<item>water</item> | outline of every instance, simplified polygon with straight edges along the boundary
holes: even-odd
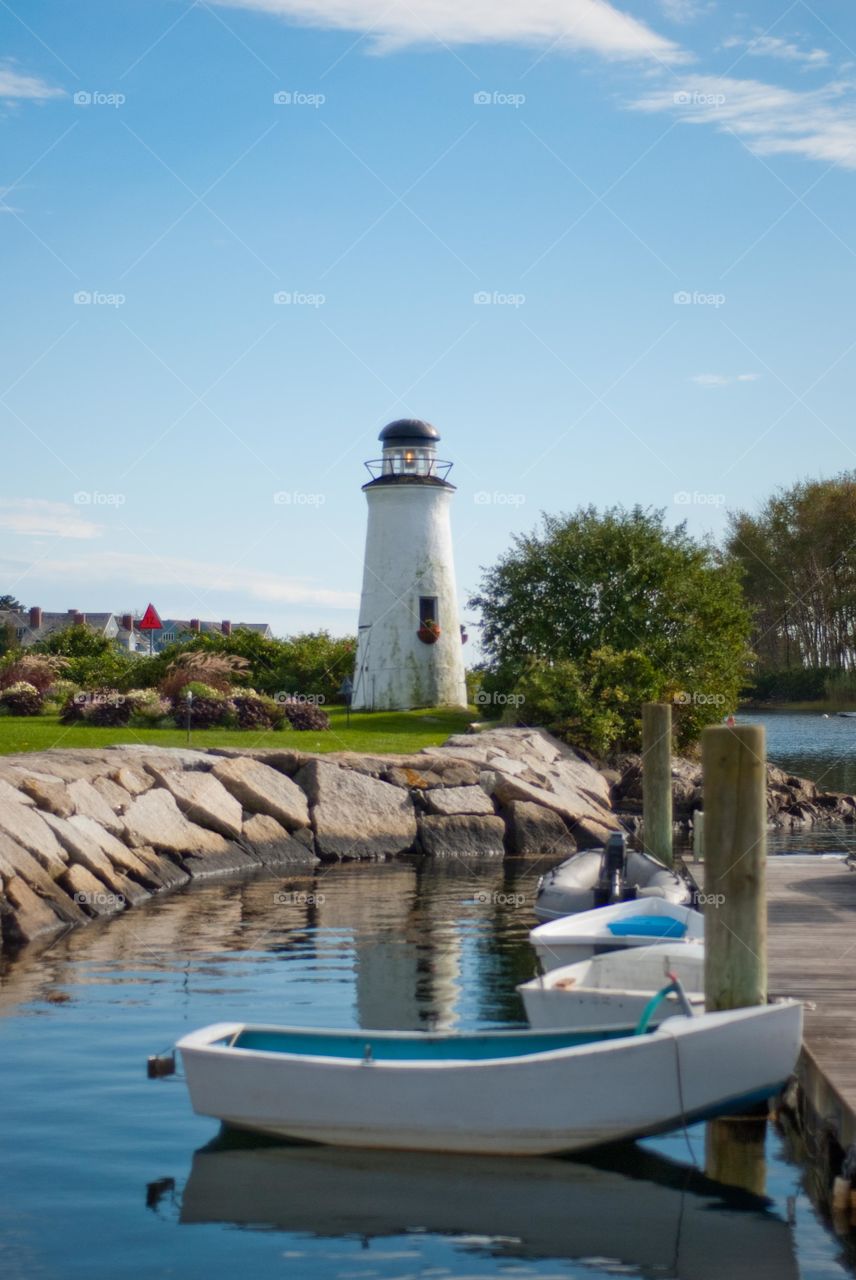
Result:
[[[513,986],[533,974],[533,955],[526,941],[539,869],[527,864],[401,864],[338,866],[310,878],[203,884],[69,935],[42,954],[23,955],[0,972],[0,1276],[29,1279],[250,1276],[326,1280],[448,1280],[485,1276],[550,1280],[615,1276],[694,1280],[818,1280],[849,1275],[842,1245],[814,1214],[799,1168],[788,1162],[782,1139],[772,1130],[760,1148],[744,1141],[719,1148],[718,1161],[737,1169],[743,1191],[705,1174],[705,1126],[581,1161],[454,1158],[288,1147],[219,1138],[215,1122],[192,1115],[182,1079],[146,1080],[144,1060],[189,1029],[222,1019],[401,1028],[488,1028],[521,1024],[522,1010]]]
[[[846,718],[812,712],[767,712],[746,712],[738,717],[739,723],[762,723],[766,729],[768,760],[793,774],[816,782],[821,790],[856,794],[856,718]],[[778,830],[770,834],[768,845],[770,853],[856,853],[856,829],[851,825],[809,827],[804,831]]]

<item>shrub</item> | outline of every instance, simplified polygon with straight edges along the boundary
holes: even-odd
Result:
[[[131,706],[130,723],[134,727],[148,728],[157,727],[171,716],[172,706],[168,699],[161,697],[154,689],[136,689],[131,691],[125,696]]]
[[[132,711],[131,703],[115,688],[106,687],[76,693],[68,699],[60,715],[61,722],[65,724],[85,723],[100,727],[122,727],[128,724]]]
[[[250,666],[246,658],[232,654],[192,651],[180,654],[171,664],[159,687],[164,696],[174,698],[181,695],[187,687],[191,687],[198,682],[202,682],[208,687],[222,693],[230,693],[234,679]]]
[[[231,704],[221,691],[199,681],[193,681],[181,687],[171,700],[172,712],[178,727],[188,726],[192,729],[204,729],[227,725],[235,715]],[[192,699],[188,700],[187,694],[192,693]]]
[[[319,706],[313,703],[296,700],[285,700],[281,705],[285,717],[293,730],[306,731],[328,730],[330,726],[329,716]]]
[[[78,690],[77,686],[74,681],[65,679],[56,679],[46,691],[45,698],[46,709],[59,711]]]
[[[243,730],[265,730],[273,727],[274,720],[271,712],[272,700],[264,699],[252,692],[235,694],[231,701],[238,727]]]
[[[0,670],[0,690],[24,682],[36,689],[40,694],[44,694],[56,681],[60,673],[67,669],[68,664],[65,658],[34,653],[27,653],[5,662]]]
[[[21,680],[4,688],[0,694],[0,703],[5,709],[8,714],[15,716],[33,716],[38,715],[42,712],[44,703],[43,694],[32,684]]]

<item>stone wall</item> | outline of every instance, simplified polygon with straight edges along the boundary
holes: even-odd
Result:
[[[195,751],[132,745],[93,750],[62,749],[0,758],[0,943],[7,949],[127,908],[197,878],[246,871],[292,871],[324,861],[391,857],[399,855],[471,857],[538,854],[558,860],[577,849],[599,845],[619,824],[612,808],[609,781],[576,753],[541,730],[499,729],[461,735],[413,755],[311,754],[285,749]]]

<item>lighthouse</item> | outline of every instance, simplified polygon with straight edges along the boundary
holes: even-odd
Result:
[[[456,488],[447,479],[452,464],[435,456],[439,433],[429,422],[402,418],[381,430],[382,458],[366,462],[371,479],[362,487],[369,506],[352,707],[365,709],[388,710],[442,706],[466,707],[467,698],[450,525],[450,503]]]

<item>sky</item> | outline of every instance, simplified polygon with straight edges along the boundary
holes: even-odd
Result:
[[[856,12],[848,1],[758,0],[743,12],[716,0],[271,0],[0,0],[0,196],[5,334],[0,351],[0,590],[47,609],[130,612],[152,600],[163,615],[270,622],[278,635],[324,626],[339,635],[355,630],[365,527],[364,462],[379,455],[378,430],[401,415],[433,421],[457,486],[452,515],[462,612],[482,573],[546,512],[615,504],[665,507],[669,521],[721,539],[729,510],[754,509],[778,486],[856,467],[853,421],[856,140]]]

